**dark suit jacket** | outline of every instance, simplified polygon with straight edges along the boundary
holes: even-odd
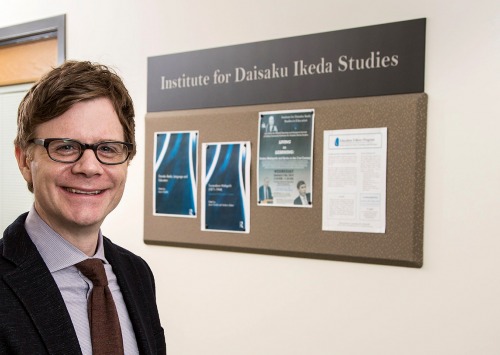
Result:
[[[294,204],[297,205],[302,205],[302,201],[300,197],[300,194],[296,199],[295,197]],[[310,203],[311,201],[310,197],[310,193],[306,193],[306,197],[308,202]]]
[[[271,127],[268,123],[266,126],[266,132],[278,132],[277,126],[275,125],[274,125]]]
[[[81,354],[79,343],[70,317],[58,287],[39,253],[24,228],[27,213],[22,215],[6,229],[0,243],[0,354],[47,354],[56,355]],[[160,323],[155,297],[155,287],[153,275],[145,261],[132,253],[114,244],[109,239],[104,238],[105,256],[112,266],[123,295],[135,333],[140,354],[166,354],[166,349],[164,333]]]
[[[261,201],[265,200],[265,190],[266,186],[262,185],[259,188],[259,201]],[[267,190],[268,196],[268,200],[272,200],[273,198],[272,192],[270,187],[268,186],[267,185],[268,192]]]

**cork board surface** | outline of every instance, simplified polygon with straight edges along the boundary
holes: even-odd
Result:
[[[287,256],[414,267],[421,267],[423,263],[423,232],[427,98],[425,93],[263,105],[148,113],[146,119],[144,226],[144,243],[152,244]],[[251,141],[252,154],[250,181],[251,186],[250,209],[250,234],[244,234],[201,231],[199,213],[196,218],[181,218],[153,215],[153,176],[154,132],[195,130],[199,131],[199,155],[201,159],[201,144],[209,142]],[[322,226],[323,144],[323,130],[370,128],[387,127],[387,169],[386,230],[385,234],[323,231]],[[257,205],[256,171],[259,111],[315,109],[313,161],[313,187],[315,198],[312,208],[263,207]],[[198,163],[198,211],[201,211],[201,167]]]

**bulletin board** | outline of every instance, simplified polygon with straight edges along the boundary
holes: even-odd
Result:
[[[148,113],[146,117],[144,228],[144,241],[149,244],[274,255],[412,267],[422,267],[423,260],[424,197],[427,97],[425,93],[410,94],[258,105],[157,112]],[[199,148],[206,142],[251,141],[252,159],[250,173],[251,189],[250,230],[248,234],[201,231],[199,214],[196,218],[181,218],[165,216],[154,216],[153,211],[153,188],[154,140],[155,132],[199,130]],[[327,130],[387,127],[386,233],[339,232],[322,230],[323,144],[323,131]],[[314,199],[312,208],[267,207],[258,205],[256,175],[259,111],[315,109],[313,165],[313,181]],[[201,183],[199,172],[197,188],[200,197]],[[198,211],[202,210],[198,197]]]

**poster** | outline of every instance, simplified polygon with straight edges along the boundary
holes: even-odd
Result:
[[[259,116],[259,133],[257,175],[257,202],[259,206],[312,207],[313,200],[312,181],[314,116],[314,109],[261,112]]]
[[[155,132],[154,152],[153,197],[153,207],[154,215],[161,215],[181,217],[196,217],[197,213],[197,162],[198,132],[194,131],[188,131],[186,132]]]
[[[323,230],[354,232],[385,233],[386,221],[386,177],[387,155],[387,128],[371,128],[369,129],[359,129],[324,131],[323,174]]]
[[[251,151],[250,142],[232,142],[228,143],[203,143],[202,148],[202,208],[201,229],[205,231],[217,231],[241,233],[249,233],[250,229],[250,187],[249,189]]]

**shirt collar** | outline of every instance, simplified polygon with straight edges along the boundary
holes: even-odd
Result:
[[[50,272],[54,272],[65,268],[71,266],[88,258],[86,254],[70,243],[46,224],[38,214],[33,205],[29,212],[25,223],[25,227],[27,232],[47,266]],[[98,241],[97,250],[93,258],[98,258],[108,263],[104,256],[103,239],[101,230],[98,231]]]

